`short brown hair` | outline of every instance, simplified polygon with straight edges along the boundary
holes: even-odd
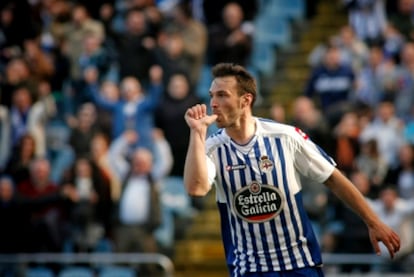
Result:
[[[252,106],[255,102],[257,94],[257,86],[255,78],[242,66],[237,64],[229,63],[220,63],[215,65],[212,69],[212,74],[214,78],[223,77],[234,76],[236,79],[238,87],[238,93],[240,96],[249,93],[253,95],[253,100],[251,104]]]

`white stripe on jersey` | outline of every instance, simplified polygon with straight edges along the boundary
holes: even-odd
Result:
[[[304,210],[301,197],[301,190],[302,186],[300,175],[320,183],[324,182],[332,173],[335,165],[333,161],[314,144],[307,137],[304,133],[294,127],[262,119],[256,119],[256,136],[247,145],[241,146],[233,142],[227,135],[224,130],[220,130],[209,138],[206,143],[207,156],[215,166],[215,170],[209,170],[209,178],[215,177],[216,185],[217,202],[225,204],[227,208],[228,225],[222,232],[229,232],[231,239],[231,245],[225,245],[226,249],[230,251],[235,277],[246,272],[267,272],[287,270],[320,264],[321,260],[319,247]],[[233,202],[235,194],[253,181],[277,187],[284,197],[283,208],[280,214],[263,222],[254,222],[248,221],[237,215]],[[265,157],[273,163],[272,170],[261,170],[259,163]]]

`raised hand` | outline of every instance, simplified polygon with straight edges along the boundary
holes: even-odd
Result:
[[[217,117],[217,115],[208,115],[207,112],[207,106],[204,104],[198,104],[194,106],[190,108],[189,108],[185,114],[185,119],[189,127],[194,130],[199,131],[206,131],[209,125],[210,125],[216,121]]]

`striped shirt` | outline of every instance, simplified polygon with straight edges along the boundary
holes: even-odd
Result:
[[[216,187],[216,196],[221,217],[222,236],[228,265],[234,276],[240,276],[247,272],[271,272],[289,270],[318,265],[322,263],[319,247],[302,203],[301,195],[302,181],[308,179],[322,184],[333,172],[335,165],[334,161],[309,139],[306,134],[297,128],[268,120],[256,118],[256,133],[250,142],[245,145],[238,145],[227,135],[224,129],[219,130],[207,139],[206,144],[209,180],[214,180]]]

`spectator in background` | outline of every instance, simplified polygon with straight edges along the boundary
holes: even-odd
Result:
[[[13,92],[18,88],[22,86],[26,86],[31,92],[35,87],[33,77],[31,76],[29,68],[25,60],[19,57],[15,57],[7,63],[6,67],[3,73],[3,79],[0,83],[0,98],[1,104],[5,106],[10,110],[13,100]]]
[[[73,127],[70,128],[70,132],[69,143],[73,150],[76,157],[80,157],[86,155],[90,155],[91,151],[91,142],[93,138],[100,130],[96,123],[97,119],[97,115],[95,106],[91,103],[85,103],[80,106],[77,114],[76,123]]]
[[[41,244],[45,241],[39,241],[39,237],[35,237],[33,233],[36,230],[33,225],[33,215],[47,207],[58,205],[63,205],[76,198],[76,193],[69,187],[63,187],[55,192],[47,193],[41,196],[35,197],[30,197],[20,194],[16,189],[15,184],[10,177],[3,174],[0,178],[0,221],[8,224],[2,224],[2,228],[0,228],[0,252],[4,254],[10,254],[27,253],[40,250],[36,247],[36,244]],[[0,274],[4,273],[0,269]],[[40,249],[44,251],[49,249]],[[11,276],[9,275],[1,275],[4,276]]]
[[[315,68],[310,72],[310,76],[308,80],[304,91],[304,95],[314,100],[315,102],[320,103],[320,107],[327,119],[330,126],[333,127],[339,120],[344,111],[349,108],[349,100],[355,85],[355,76],[352,67],[341,62],[340,55],[340,48],[332,46],[325,52],[323,63],[319,66]]]
[[[228,4],[223,8],[222,15],[222,19],[220,23],[208,27],[208,45],[207,54],[208,56],[207,63],[211,65],[221,62],[230,62],[245,66],[248,64],[251,55],[252,47],[252,31],[245,22],[244,14],[240,5],[234,2]]]
[[[78,252],[86,252],[95,250],[100,240],[109,235],[109,224],[111,217],[110,187],[108,181],[88,157],[84,156],[76,159],[71,170],[66,178],[63,182],[64,185],[73,186],[78,196],[75,202],[71,205],[69,213],[70,219],[70,240],[73,244],[73,251]]]
[[[384,57],[384,53],[382,48],[377,46],[372,46],[369,50],[369,57],[368,61],[361,69],[356,76],[356,87],[354,95],[354,101],[356,101],[375,109],[378,104],[385,94],[387,89],[391,91],[396,83],[392,82],[392,75],[391,78],[385,78],[385,71],[391,71],[392,64],[388,65],[388,63],[392,63],[392,61],[388,60]],[[389,81],[389,84],[385,84],[383,83]],[[384,84],[387,88],[383,87]]]
[[[377,272],[405,272],[403,265],[404,259],[413,252],[414,248],[413,226],[412,218],[414,214],[414,202],[411,200],[407,200],[400,197],[394,185],[389,185],[384,187],[381,191],[378,199],[370,202],[373,209],[383,221],[396,231],[401,238],[402,246],[395,260],[381,263],[378,267]],[[382,251],[385,250],[385,246],[380,245]]]
[[[153,49],[156,45],[155,37],[149,32],[148,22],[147,22],[144,11],[136,9],[132,9],[127,12],[126,19],[126,27],[125,31],[115,33],[114,40],[114,44],[117,51],[120,79],[122,79],[128,76],[132,76],[140,80],[143,86],[147,86],[150,82],[149,70],[155,63],[155,58]]]
[[[71,13],[72,17],[71,21],[66,24],[63,29],[63,36],[61,39],[64,43],[65,54],[69,57],[70,61],[70,68],[71,72],[70,77],[75,83],[82,78],[82,72],[79,60],[82,54],[83,42],[87,36],[89,36],[93,33],[99,41],[103,41],[105,33],[104,32],[103,24],[100,22],[91,18],[86,8],[81,4],[76,4],[73,8]]]
[[[414,199],[414,146],[411,144],[403,144],[398,150],[398,159],[397,166],[390,168],[386,175],[385,182],[389,184],[394,184],[398,193],[399,197],[408,200]]]
[[[361,143],[360,147],[361,151],[360,152],[355,159],[355,167],[362,172],[367,176],[371,184],[370,197],[373,198],[377,198],[382,187],[383,186],[385,177],[388,171],[388,165],[384,158],[379,153],[377,141],[374,139]]]
[[[291,124],[299,128],[311,137],[313,141],[323,148],[327,153],[331,153],[333,149],[332,141],[332,137],[330,132],[330,128],[326,120],[319,109],[317,109],[313,101],[307,97],[303,96],[298,96],[294,101],[292,107],[292,113]]]
[[[11,132],[10,128],[10,124],[9,113],[8,109],[2,105],[0,105],[0,172],[4,172],[3,171],[9,159],[10,155],[12,152],[10,148],[10,143],[11,137],[10,132]]]
[[[412,20],[414,7],[414,1],[410,0],[399,0],[395,1],[385,1],[388,2],[396,2],[397,9],[393,12],[389,13],[387,16],[388,23],[398,30],[399,33],[403,35],[404,39],[408,41],[412,40],[414,37],[413,29],[414,25]]]
[[[101,175],[108,181],[110,189],[112,203],[115,203],[119,201],[121,190],[121,186],[120,181],[116,175],[114,170],[111,166],[109,159],[109,151],[110,141],[108,136],[102,133],[98,133],[94,135],[91,141],[91,159],[94,164],[100,172]]]
[[[225,6],[230,3],[235,3],[241,7],[246,21],[252,21],[256,15],[260,4],[259,1],[255,0],[251,1],[252,0],[224,0],[222,1],[202,1],[200,9],[202,10],[201,18],[208,28],[212,25],[220,23],[223,20],[221,11],[223,11]],[[195,6],[197,1],[192,1]]]
[[[23,41],[28,37],[36,36],[38,26],[33,19],[28,1],[21,1],[5,0],[0,2],[0,31],[1,35],[0,44],[0,70],[3,68],[2,64],[21,54],[23,46]]]
[[[65,173],[72,165],[75,159],[75,154],[69,142],[70,133],[70,129],[68,125],[60,118],[60,114],[56,113],[54,117],[50,118],[46,124],[45,131],[46,129],[46,149],[47,153],[46,155],[50,162],[52,169],[50,174],[50,178],[55,184],[60,184]]]
[[[18,184],[30,178],[30,172],[29,167],[31,163],[36,157],[36,145],[35,140],[33,136],[29,134],[24,134],[20,139],[18,143],[12,150],[13,155],[11,155],[7,162],[4,172],[13,179],[13,183]]]
[[[131,148],[140,138],[136,132],[130,130],[125,132],[115,140],[113,142],[110,147],[110,162],[116,173],[119,180],[122,180],[122,192],[117,207],[115,216],[117,223],[115,233],[115,249],[119,252],[142,252],[146,253],[157,252],[158,248],[154,232],[159,226],[162,220],[159,190],[160,184],[170,171],[173,161],[170,147],[160,132],[154,132],[154,146],[153,151],[143,147]]]
[[[189,77],[191,73],[191,64],[190,57],[186,53],[184,47],[184,42],[182,37],[179,33],[175,32],[171,32],[167,31],[158,37],[160,37],[158,45],[155,49],[156,62],[162,67],[163,71],[163,84],[166,86],[171,76],[176,72],[183,72]],[[192,83],[191,86],[196,85]]]
[[[271,118],[277,122],[282,123],[286,123],[286,111],[284,106],[278,102],[276,102],[272,104],[269,111],[270,115]]]
[[[51,80],[53,75],[54,75],[55,71],[54,65],[52,57],[41,48],[40,41],[40,37],[36,37],[32,38],[27,38],[24,42],[24,50],[23,57],[27,64],[33,78],[38,81],[41,80]]]
[[[395,105],[388,99],[383,99],[381,103],[378,105],[374,119],[365,126],[361,131],[359,138],[361,143],[367,142],[369,140],[375,139],[378,143],[379,154],[383,157],[390,168],[395,168],[398,164],[398,150],[403,143],[403,122],[395,115]]]
[[[65,91],[65,109],[69,121],[68,124],[71,125],[72,116],[76,114],[78,109],[83,103],[92,101],[92,97],[88,89],[88,84],[87,80],[93,77],[87,76],[92,74],[96,75],[95,79],[99,82],[108,79],[113,79],[114,81],[118,81],[118,74],[115,61],[108,52],[102,45],[102,40],[101,35],[91,31],[86,31],[81,41],[82,45],[77,62],[77,66],[79,71],[79,76],[70,83],[66,84]]]
[[[407,40],[405,38],[393,25],[388,23],[386,27],[383,35],[384,39],[384,42],[382,43],[384,52],[387,57],[391,59],[395,60],[396,64],[400,62],[400,54],[403,47]]]
[[[134,130],[139,136],[138,145],[151,148],[152,144],[151,132],[153,127],[153,114],[158,104],[163,91],[162,86],[162,82],[163,72],[160,66],[153,66],[150,71],[151,84],[146,92],[141,82],[134,77],[125,77],[121,83],[121,99],[117,102],[113,102],[103,98],[98,90],[98,86],[95,79],[89,81],[91,91],[95,104],[99,107],[112,111],[113,115],[113,129],[112,139],[117,138],[127,130]]]
[[[206,26],[201,22],[193,18],[190,8],[190,4],[185,1],[177,4],[172,11],[172,20],[173,28],[177,30],[182,38],[183,42],[184,51],[190,60],[190,80],[192,85],[197,84],[200,77],[202,67],[205,61],[208,42],[208,35]]]
[[[116,61],[109,51],[103,46],[103,42],[101,37],[97,33],[91,32],[86,34],[82,42],[83,48],[80,56],[78,62],[81,72],[84,72],[87,68],[92,67],[96,68],[98,73],[99,79],[101,81],[109,79],[109,80],[118,81],[119,75]]]
[[[337,162],[337,166],[339,169],[347,174],[351,173],[355,167],[355,160],[358,156],[360,152],[359,137],[360,131],[359,119],[358,115],[354,112],[346,112],[341,118],[338,124],[335,126],[334,131],[335,144],[334,149],[334,156]]]
[[[191,89],[188,77],[184,74],[180,73],[175,73],[170,77],[166,91],[155,113],[155,121],[156,127],[162,130],[167,141],[169,143],[174,161],[172,168],[168,176],[166,176],[161,184],[161,191],[163,210],[164,214],[162,224],[157,231],[157,237],[163,248],[167,251],[172,251],[174,246],[175,238],[183,235],[188,226],[188,218],[192,216],[193,208],[202,210],[204,202],[199,199],[190,199],[184,188],[183,181],[183,175],[186,150],[188,146],[189,130],[184,119],[184,115],[187,109],[200,102],[198,98]],[[180,225],[175,225],[176,221]]]
[[[102,107],[96,107],[98,116],[97,119],[97,123],[100,129],[108,138],[112,137],[113,132],[114,120],[112,116],[112,112]],[[121,92],[118,83],[110,80],[105,80],[100,85],[100,93],[103,99],[107,100],[105,101],[116,103],[120,101],[121,96]]]
[[[344,25],[340,30],[338,36],[334,39],[337,46],[340,48],[342,57],[344,63],[349,64],[353,68],[354,72],[358,72],[366,62],[368,58],[369,50],[368,46],[364,41],[357,37],[354,29],[349,25]]]
[[[44,156],[48,155],[47,146],[46,136],[47,130],[47,126],[50,120],[56,116],[57,112],[57,107],[55,99],[52,94],[51,87],[50,83],[46,80],[39,80],[37,83],[37,87],[36,91],[35,101],[31,107],[28,120],[28,130],[34,138],[36,143],[36,154],[39,156]]]
[[[64,213],[63,207],[56,205],[56,203],[52,203],[52,204],[36,211],[31,211],[30,222],[32,232],[30,236],[33,246],[32,251],[37,252],[60,252],[62,249],[67,223]],[[42,158],[37,158],[30,162],[29,171],[30,175],[28,179],[16,184],[18,193],[25,197],[29,198],[33,200],[43,197],[50,196],[59,192],[59,187],[50,180],[51,166],[49,160]]]
[[[403,120],[407,120],[411,115],[411,110],[414,105],[414,79],[413,75],[414,69],[414,42],[406,42],[403,47],[401,51],[401,61],[399,70],[398,83],[399,84],[398,88],[394,91],[395,93],[390,95],[390,99],[395,105],[395,114]]]
[[[382,35],[386,25],[386,21],[385,0],[340,0],[348,12],[348,19],[349,23],[355,31],[358,37],[370,45],[374,43],[381,42],[383,38]]]
[[[33,101],[33,97],[31,93],[27,87],[22,86],[16,88],[13,92],[12,106],[10,110],[11,134],[11,146],[15,147],[19,141],[21,137],[29,131],[29,126],[28,121],[29,123],[30,110],[32,107]]]
[[[49,56],[52,60],[54,67],[54,73],[50,81],[52,89],[60,94],[64,83],[65,82],[70,79],[71,67],[71,62],[64,45],[65,45],[64,38],[64,30],[71,20],[71,8],[72,6],[70,2],[63,0],[54,0],[50,1],[42,1],[38,10],[38,17],[42,27],[40,31],[41,33],[39,38],[41,47]]]

